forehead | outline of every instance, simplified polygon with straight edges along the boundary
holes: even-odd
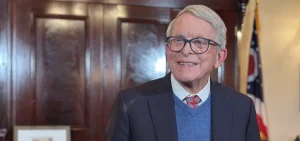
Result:
[[[215,37],[215,30],[212,25],[204,20],[197,17],[191,13],[187,12],[178,17],[174,23],[173,26],[172,35],[175,36],[183,36],[187,38],[204,37],[202,38],[214,39]]]

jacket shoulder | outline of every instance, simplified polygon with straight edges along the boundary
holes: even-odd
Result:
[[[118,94],[124,95],[124,97],[131,98],[129,97],[145,96],[152,95],[153,93],[153,89],[160,85],[161,84],[163,80],[162,79],[164,78],[159,78],[157,79],[151,80],[147,82],[141,84],[131,88],[124,89],[119,91]]]
[[[246,105],[250,104],[251,101],[252,103],[252,99],[248,96],[246,95],[248,94],[244,94],[232,88],[224,86],[225,85],[220,84],[218,85],[221,85],[222,88],[229,98],[231,102],[243,105],[248,104]]]

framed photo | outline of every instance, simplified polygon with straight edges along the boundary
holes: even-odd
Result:
[[[14,129],[14,141],[70,141],[70,127],[68,126],[15,126]]]

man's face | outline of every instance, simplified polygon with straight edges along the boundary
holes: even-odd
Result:
[[[197,54],[192,51],[188,42],[185,46],[180,52],[174,52],[168,49],[168,44],[166,44],[166,49],[167,59],[168,65],[172,73],[178,81],[186,83],[204,79],[207,79],[211,71],[215,68],[219,67],[225,59],[227,54],[227,50],[222,48],[219,52],[217,46],[210,45],[208,49],[205,53],[201,54]],[[191,39],[193,38],[200,37],[208,39],[215,40],[216,34],[214,29],[211,24],[203,20],[196,17],[190,13],[184,13],[178,18],[173,25],[172,34],[171,36],[181,36],[187,39]]]

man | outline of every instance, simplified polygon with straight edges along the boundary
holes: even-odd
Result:
[[[210,74],[214,68],[218,68],[225,60],[227,53],[225,46],[226,42],[226,28],[224,23],[216,13],[207,7],[200,5],[193,5],[185,7],[170,24],[167,31],[166,47],[166,51],[168,66],[171,72],[162,78],[148,82],[137,87],[121,91],[116,98],[116,102],[113,108],[107,130],[107,137],[109,141],[212,141],[259,141],[259,133],[254,104],[250,98],[232,89],[226,87],[216,82],[210,81]]]

